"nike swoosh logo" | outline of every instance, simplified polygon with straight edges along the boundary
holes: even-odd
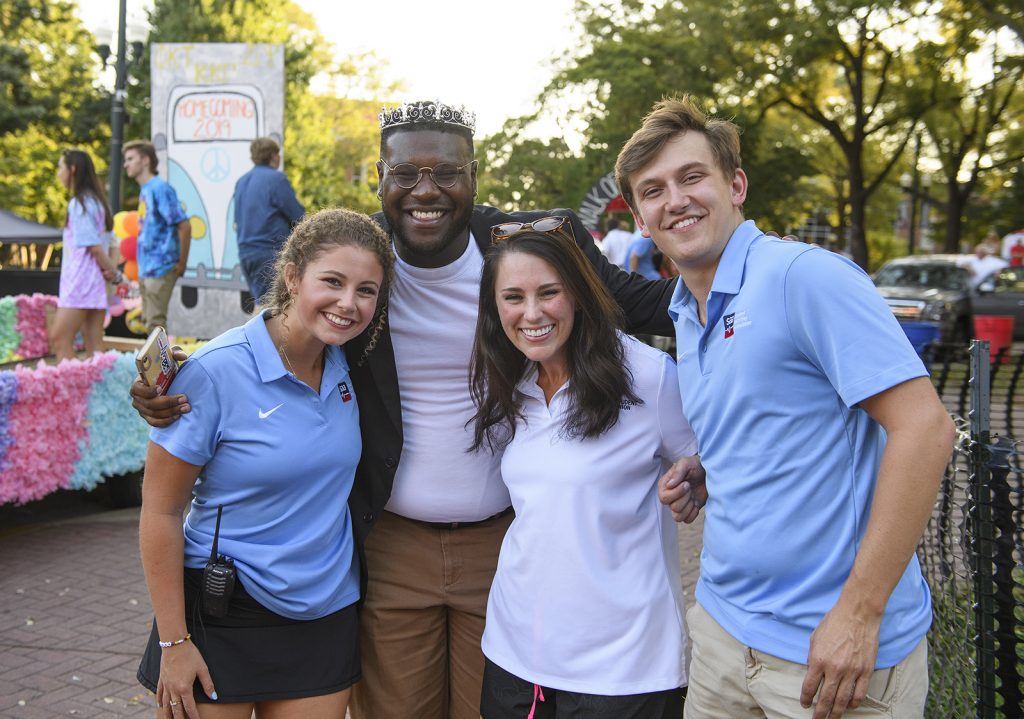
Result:
[[[275,412],[278,409],[284,405],[282,403],[265,412],[261,410],[258,412],[260,420],[265,419]]]

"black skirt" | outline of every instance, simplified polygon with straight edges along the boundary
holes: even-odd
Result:
[[[359,679],[361,673],[358,649],[358,624],[355,603],[323,618],[308,621],[288,619],[272,612],[259,603],[246,592],[240,579],[236,581],[227,616],[215,619],[201,612],[200,597],[203,570],[185,568],[186,626],[208,667],[218,695],[218,703],[256,702],[326,695],[347,689]],[[156,692],[162,651],[155,622],[137,674],[140,684]],[[197,679],[192,693],[197,702],[211,703]]]

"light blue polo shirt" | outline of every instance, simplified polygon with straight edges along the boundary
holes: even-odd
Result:
[[[767,237],[750,220],[737,227],[723,253],[709,294],[707,327],[699,325],[695,298],[679,283],[669,309],[677,331],[679,380],[684,410],[697,436],[710,496],[705,512],[704,541],[696,598],[722,627],[743,644],[793,662],[807,663],[810,635],[836,601],[849,574],[866,527],[885,438],[883,430],[856,403],[927,372],[868,276],[848,259],[814,246]],[[889,667],[904,659],[926,634],[931,620],[930,596],[915,555],[888,602],[881,628],[876,668]]]
[[[187,463],[203,466],[185,522],[185,567],[203,568],[209,558],[219,503],[223,506],[218,552],[232,558],[245,589],[266,608],[287,618],[307,620],[321,618],[358,600],[359,582],[348,500],[361,450],[357,405],[346,359],[340,348],[329,345],[319,394],[286,371],[268,332],[263,315],[256,315],[243,326],[229,330],[195,352],[182,366],[169,391],[188,395],[192,409],[169,427],[152,429],[150,439]]]

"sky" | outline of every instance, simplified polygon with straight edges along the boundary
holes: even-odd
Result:
[[[499,2],[492,0],[390,0],[382,3],[336,0],[294,0],[314,16],[319,29],[340,57],[372,50],[387,63],[379,69],[382,79],[403,81],[402,99],[440,99],[453,104],[464,104],[477,114],[477,137],[498,131],[506,119],[532,112],[535,100],[553,74],[552,59],[574,44],[572,0],[518,0]],[[101,42],[110,42],[117,20],[117,0],[79,0],[83,21]],[[128,40],[144,39],[146,32],[145,10],[152,0],[128,0]]]

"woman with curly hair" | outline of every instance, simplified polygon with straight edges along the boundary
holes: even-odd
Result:
[[[199,399],[177,423],[151,431],[144,479],[140,534],[141,554],[155,615],[153,631],[139,670],[139,682],[156,692],[161,716],[170,717],[340,717],[345,715],[351,685],[360,677],[355,603],[359,597],[359,571],[347,502],[361,450],[356,398],[341,345],[379,323],[391,281],[394,260],[387,236],[366,216],[344,210],[324,210],[299,223],[279,253],[266,307],[243,326],[229,330],[194,353],[182,366],[170,390]],[[205,589],[204,568],[213,555],[224,555],[217,572],[237,575],[224,603]],[[183,531],[181,515],[188,508]]]
[[[670,511],[658,501],[658,481],[665,465],[695,453],[696,442],[682,411],[674,364],[668,356],[622,333],[619,309],[572,237],[565,218],[550,217],[532,223],[495,226],[484,264],[470,384],[476,405],[473,451],[484,447],[503,452],[501,469],[516,515],[504,539],[488,603],[482,646],[486,661],[481,709],[484,719],[579,717],[652,718],[681,716],[686,678],[686,633],[676,530]]]

